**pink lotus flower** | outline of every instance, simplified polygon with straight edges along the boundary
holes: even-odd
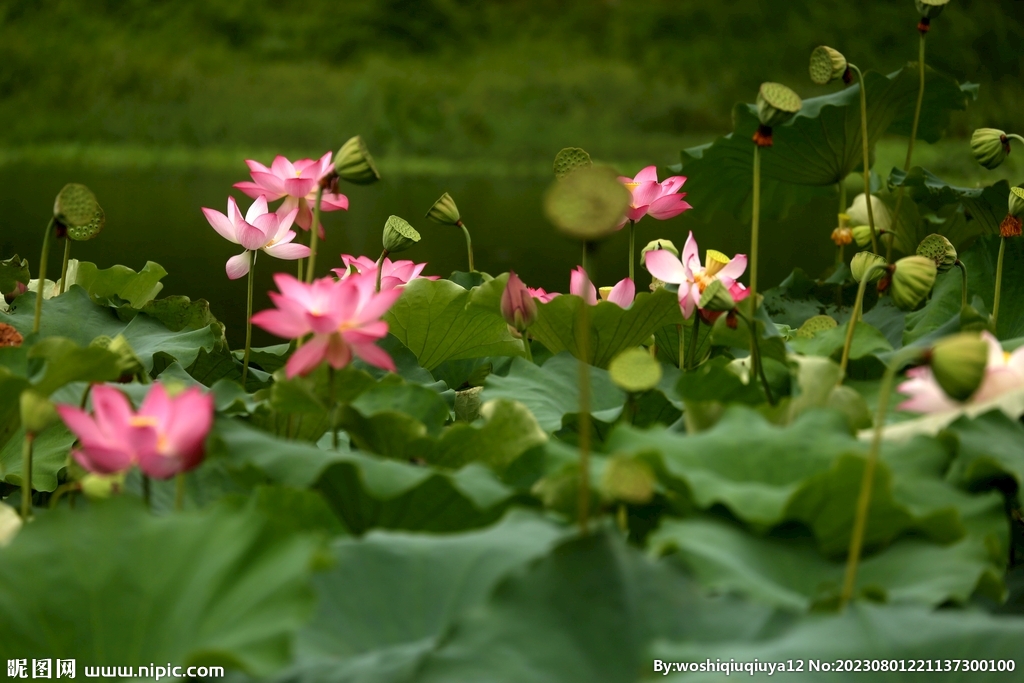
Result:
[[[596,305],[598,298],[596,289],[581,266],[579,266],[571,272],[570,285],[570,294],[582,297],[589,305]],[[602,295],[601,299],[610,301],[624,308],[628,308],[632,303],[635,296],[635,286],[631,278],[625,278],[615,285],[606,296]]]
[[[312,210],[315,205],[316,192],[320,179],[332,171],[332,152],[327,152],[318,160],[302,159],[293,163],[281,155],[276,156],[270,168],[253,160],[246,160],[254,182],[241,182],[233,185],[253,199],[264,196],[270,201],[285,199],[278,211],[285,214],[294,209],[299,209],[295,221],[301,228],[308,231],[312,222]],[[321,211],[347,210],[349,205],[346,195],[324,192],[321,199]],[[321,238],[325,237],[322,224],[318,232]]]
[[[705,267],[700,265],[698,245],[690,231],[680,260],[667,250],[660,249],[647,252],[644,256],[644,264],[652,276],[666,283],[679,285],[678,296],[684,317],[689,318],[699,304],[703,291],[713,280],[719,280],[727,287],[734,300],[738,302],[745,298],[750,292],[736,280],[746,269],[747,257],[741,254],[730,259],[720,252],[713,250],[707,250]]]
[[[79,439],[80,447],[72,452],[73,457],[86,470],[99,474],[111,474],[125,471],[135,464],[151,478],[165,479],[199,466],[204,454],[204,442],[212,424],[214,406],[212,397],[195,386],[171,398],[160,382],[154,384],[136,414],[126,396],[112,387],[97,385],[91,389],[94,417],[72,405],[58,405],[56,409],[67,426]]]
[[[1011,353],[1004,352],[998,340],[986,330],[980,335],[988,342],[989,350],[986,374],[977,391],[966,403],[971,404],[982,403],[993,399],[1008,391],[1024,386],[1024,346]],[[899,410],[922,413],[934,413],[955,410],[963,405],[948,397],[935,379],[931,369],[927,366],[920,366],[907,371],[908,380],[898,385],[897,390],[909,398],[898,406]]]
[[[392,262],[389,258],[385,258],[382,267],[380,291],[388,291],[407,284],[412,280],[418,278],[425,267],[426,263],[417,264],[410,260],[401,260]],[[341,257],[345,267],[332,270],[341,279],[345,279],[354,274],[371,275],[376,278],[377,262],[366,256],[354,257],[343,253]],[[421,276],[425,279],[437,280],[439,276]]]
[[[241,278],[249,272],[250,264],[249,251],[261,250],[278,259],[294,260],[310,256],[309,246],[291,243],[296,235],[290,228],[298,212],[295,208],[285,214],[269,212],[266,197],[260,196],[250,207],[244,218],[233,198],[228,197],[228,216],[207,207],[202,210],[209,223],[222,237],[245,248],[246,252],[228,259],[225,269],[230,280]]]
[[[400,288],[376,292],[375,274],[360,273],[338,280],[328,276],[306,285],[288,274],[278,273],[274,278],[280,292],[269,293],[277,308],[261,311],[252,317],[253,323],[282,338],[297,339],[309,334],[314,335],[291,356],[286,365],[287,378],[308,374],[325,360],[336,370],[351,363],[353,355],[374,366],[392,371],[396,368],[390,356],[375,345],[375,341],[387,335],[388,324],[380,318],[402,294]]]
[[[547,303],[560,295],[560,293],[554,292],[548,293],[542,288],[528,288],[527,289],[531,296],[542,303]]]
[[[656,166],[648,166],[640,171],[634,178],[622,176],[618,179],[631,191],[632,197],[630,207],[619,225],[620,229],[628,220],[637,221],[647,215],[659,220],[664,220],[678,215],[693,207],[684,200],[686,193],[678,192],[687,179],[682,176],[672,176],[658,183]]]
[[[537,308],[531,293],[514,271],[511,271],[500,301],[500,310],[507,324],[521,333],[525,331],[537,318]]]

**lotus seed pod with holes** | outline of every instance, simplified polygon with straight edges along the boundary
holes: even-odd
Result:
[[[79,483],[83,492],[88,497],[94,499],[104,499],[108,498],[112,495],[120,493],[123,490],[126,473],[122,472],[106,475],[94,473],[88,473],[81,479]]]
[[[54,221],[68,231],[75,230],[79,235],[83,235],[82,239],[88,239],[95,236],[103,228],[103,212],[93,193],[86,186],[76,183],[69,183],[63,187],[55,199],[54,208]]]
[[[583,149],[575,147],[568,147],[559,151],[554,160],[553,167],[554,174],[557,179],[561,179],[581,167],[589,167],[593,165],[590,155]]]
[[[792,118],[802,108],[802,100],[793,90],[784,85],[778,83],[766,82],[760,86],[756,102],[759,120],[762,125],[772,127],[780,125]]]
[[[917,255],[923,256],[931,259],[935,262],[938,273],[944,273],[948,271],[953,267],[957,260],[958,256],[956,249],[944,236],[936,234],[931,234],[924,239],[919,245],[916,251]]]
[[[850,266],[852,275],[857,282],[861,282],[868,273],[871,268],[875,266],[885,266],[887,263],[885,258],[876,254],[869,252],[859,252],[852,258]],[[878,281],[886,273],[883,269],[877,268],[870,274],[869,283]]]
[[[615,232],[626,213],[632,199],[632,194],[618,179],[616,172],[607,166],[580,167],[577,171],[553,183],[545,194],[544,209],[546,217],[562,232],[573,238],[588,241],[598,240]]]
[[[624,351],[615,357],[609,365],[608,369],[611,379],[615,384],[626,392],[637,393],[652,389],[658,385],[662,378],[662,369],[660,364],[656,359],[652,358],[649,352],[640,348],[632,348]]]
[[[891,277],[891,295],[893,303],[902,310],[912,310],[916,308],[922,303],[934,286],[937,270],[934,261],[928,258],[914,255],[896,261]]]
[[[451,225],[455,226],[459,225],[461,219],[459,210],[450,195],[446,192],[435,202],[427,212],[426,217],[435,222],[446,225]]]
[[[874,221],[875,230],[879,233],[885,233],[890,232],[892,223],[892,213],[886,204],[876,196],[871,195],[871,205]],[[866,196],[862,193],[856,196],[846,212],[854,226],[869,225],[869,220]]]
[[[67,226],[67,236],[76,241],[85,241],[96,237],[102,230],[105,224],[105,215],[102,209],[97,204],[97,209],[92,219],[88,224],[80,226]]]
[[[847,61],[843,54],[832,48],[825,46],[819,46],[812,51],[809,68],[810,77],[813,82],[820,85],[826,84],[834,80],[842,78],[848,68]]]
[[[409,248],[421,240],[421,235],[405,220],[397,216],[391,215],[385,225],[383,235],[383,246],[386,251],[392,254],[401,252]]]
[[[922,18],[933,19],[939,16],[944,8],[948,4],[949,0],[915,0],[916,9]]]
[[[28,434],[38,434],[58,421],[58,416],[52,402],[45,396],[32,389],[26,389],[20,393],[20,414],[22,426]]]
[[[357,135],[345,142],[335,157],[334,162],[334,170],[340,178],[354,184],[363,185],[371,184],[380,179],[380,175],[362,137]]]
[[[656,478],[651,468],[644,462],[632,457],[613,455],[606,463],[600,482],[600,492],[605,500],[616,501],[637,505],[643,505],[650,502],[654,495]]]
[[[989,353],[988,344],[979,334],[971,332],[961,332],[944,338],[936,342],[930,353],[930,365],[935,379],[946,394],[954,400],[961,402],[968,400],[976,391],[985,377]]]
[[[979,164],[988,169],[994,169],[1003,163],[1010,151],[1009,141],[1004,131],[992,128],[981,128],[974,131],[971,138],[971,147],[972,155]]]
[[[702,294],[698,307],[703,310],[720,312],[733,310],[736,304],[728,289],[721,281],[716,279],[706,286]]]
[[[828,315],[818,315],[810,318],[801,325],[796,332],[796,337],[807,338],[812,338],[818,334],[837,327],[838,325],[837,321]]]
[[[665,239],[656,239],[648,243],[641,251],[641,258],[642,262],[645,254],[651,251],[662,249],[668,251],[678,258],[680,253],[672,241]]]

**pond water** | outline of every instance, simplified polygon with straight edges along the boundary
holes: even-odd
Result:
[[[168,272],[162,293],[208,299],[215,315],[226,324],[232,346],[244,342],[245,280],[229,281],[224,272],[225,261],[241,249],[217,236],[199,210],[205,206],[224,211],[229,190],[245,209],[251,200],[231,188],[232,183],[249,179],[240,160],[238,172],[181,169],[112,169],[91,167],[0,167],[0,258],[18,254],[29,259],[33,273],[37,272],[42,236],[55,195],[66,182],[82,182],[94,190],[106,213],[107,223],[102,235],[89,242],[72,244],[72,256],[105,267],[120,263],[139,270],[148,260],[159,262]],[[441,192],[450,191],[472,233],[477,268],[495,274],[514,268],[529,285],[561,292],[568,291],[569,271],[579,263],[579,246],[556,233],[542,216],[541,201],[551,177],[435,176],[391,176],[373,186],[344,188],[350,199],[350,211],[324,214],[327,239],[318,256],[319,275],[341,265],[340,253],[380,255],[382,225],[394,213],[410,221],[423,234],[423,241],[399,257],[429,262],[425,273],[443,275],[466,268],[464,240],[460,229],[438,225],[422,217]],[[764,221],[762,229],[762,288],[776,284],[798,265],[816,275],[834,259],[834,247],[828,238],[835,223],[835,203],[822,199],[792,213],[784,222]],[[749,227],[727,216],[717,216],[709,223],[702,222],[698,208],[663,223],[646,217],[637,225],[638,250],[652,238],[670,238],[681,248],[689,230],[693,230],[702,250],[713,247],[730,255],[749,251]],[[627,230],[603,243],[595,261],[599,284],[612,284],[627,275]],[[257,261],[255,311],[271,306],[266,292],[273,288],[271,276],[276,271],[295,272],[295,264],[263,256]],[[62,245],[52,249],[48,273],[59,272]],[[272,344],[280,341],[254,328],[254,345]],[[649,277],[638,267],[638,290],[649,285]]]

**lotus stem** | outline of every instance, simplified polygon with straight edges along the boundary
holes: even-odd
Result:
[[[472,242],[470,233],[466,225],[460,220],[456,223],[462,230],[464,234],[466,243],[469,271],[470,272],[476,272],[474,262]]]
[[[635,250],[635,221],[631,220],[629,222],[630,227],[629,234],[629,269],[628,267],[629,278],[635,282],[634,268]]]
[[[754,149],[753,164],[752,214],[751,235],[750,280],[750,296],[756,302],[758,278],[759,219],[760,205],[760,147],[755,145]]]
[[[21,504],[21,518],[26,521],[32,517],[32,470],[33,446],[35,434],[26,431],[23,441],[22,456],[23,454],[22,473]]]
[[[869,268],[865,273],[859,284],[857,294],[848,324],[847,332],[840,364],[839,383],[841,385],[845,378],[854,335],[857,323],[859,319],[867,284],[871,279],[872,274],[877,270],[882,269],[887,269],[887,265],[876,264]]]
[[[878,240],[874,220],[870,186],[870,146],[868,137],[866,91],[866,85],[863,74],[860,69],[851,63],[849,67],[857,73],[860,86],[860,101],[863,175],[864,187],[864,193],[866,201],[872,248],[873,253],[879,253]]]
[[[530,344],[529,337],[527,333],[523,333],[523,339],[524,353],[526,360],[532,364],[533,362],[532,350]]]
[[[919,350],[911,348],[900,351],[887,366],[881,384],[875,420],[873,436],[860,486],[840,601],[840,610],[844,609],[852,597],[855,589],[857,572],[860,559],[870,506],[875,472],[877,467],[888,404],[895,376],[905,363],[920,354]]]
[[[992,329],[998,337],[998,316],[1000,304],[1004,257],[1007,238],[1001,237],[1000,246],[997,259],[997,263],[995,279],[995,286],[992,317]]]
[[[380,293],[381,288],[383,260],[388,256],[389,252],[387,249],[384,249],[381,254],[376,263],[376,292]]]
[[[71,241],[70,237],[65,237],[65,246],[63,260],[62,271],[59,289],[59,294],[63,294],[65,292],[68,267],[70,256]]]
[[[50,236],[53,230],[54,220],[52,217],[47,225],[44,235],[40,260],[40,265],[38,275],[37,295],[35,306],[33,329],[33,333],[38,333],[40,328],[42,303],[44,296],[46,269],[49,251],[50,241]]]
[[[175,477],[175,510],[180,512],[184,509],[185,487],[185,474],[182,472],[178,472]]]
[[[324,190],[323,186],[318,185],[314,208],[311,228],[310,247],[310,253],[306,275],[306,282],[311,283],[314,277],[319,235],[322,196]]]
[[[774,406],[775,404],[771,389],[764,371],[763,366],[760,361],[760,355],[759,344],[757,337],[755,322],[741,313],[737,311],[737,315],[742,318],[751,331],[752,346],[751,344],[751,355],[752,373],[756,373],[761,382],[768,401],[770,405]]]
[[[589,253],[590,246],[588,242],[584,240],[581,258],[581,264],[580,264],[585,271],[589,272]]]
[[[908,173],[911,167],[914,146],[918,130],[925,88],[925,42],[926,34],[922,32],[919,36],[919,57],[918,61],[919,79],[919,87],[912,124],[911,134],[908,143],[907,155],[903,169],[904,173]],[[898,189],[894,215],[894,221],[900,221],[900,211],[903,201],[905,188],[902,184]],[[886,246],[886,260],[891,262],[892,244],[892,239]],[[1023,141],[1019,136],[1013,136]]]
[[[1013,138],[1023,143],[1024,143],[1024,137],[1021,136],[1016,134],[1011,133],[1007,133],[1006,136],[1008,138]]]
[[[78,483],[66,483],[58,486],[48,501],[48,506],[51,510],[56,508],[60,500],[67,494],[74,491],[79,490],[80,486]]]
[[[589,533],[590,491],[590,477],[589,470],[591,427],[590,404],[589,347],[590,306],[584,298],[579,315],[579,337],[576,344],[580,355],[578,366],[579,400],[578,404],[579,414],[578,423],[579,429],[580,475],[578,497],[578,516],[581,534],[585,535]],[[585,292],[590,279],[589,272],[584,265],[585,282],[584,287]],[[586,256],[590,245],[584,240],[584,255]]]
[[[247,281],[246,339],[243,359],[242,386],[245,390],[251,350],[251,336],[252,326],[251,322],[252,314],[252,307],[254,288],[254,271],[256,259],[256,251],[250,251],[250,264]]]
[[[966,308],[968,301],[968,281],[966,267],[958,258],[954,265],[960,269],[962,278],[962,288],[961,307],[962,309]]]

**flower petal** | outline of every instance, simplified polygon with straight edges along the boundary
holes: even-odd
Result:
[[[652,182],[657,183],[657,168],[655,165],[651,165],[644,168],[633,177],[633,182],[643,183],[648,182]]]
[[[327,336],[317,335],[296,350],[286,364],[286,375],[289,380],[298,375],[306,375],[317,367],[324,358],[327,352],[329,341]]]
[[[229,279],[233,280],[241,278],[249,272],[250,266],[250,252],[246,251],[241,254],[230,258],[226,264],[226,272]]]
[[[608,296],[607,300],[617,304],[623,308],[628,308],[633,302],[635,295],[635,285],[632,279],[627,277],[614,286]]]
[[[644,264],[649,273],[654,277],[667,283],[680,284],[687,282],[687,273],[682,264],[671,252],[663,249],[658,249],[647,252],[644,256]]]
[[[684,200],[685,194],[673,194],[658,198],[651,203],[648,208],[648,214],[658,220],[665,220],[676,216],[693,207]]]
[[[718,273],[719,277],[729,278],[733,280],[737,279],[745,272],[747,265],[747,256],[744,254],[738,254],[731,259]]]
[[[202,211],[207,220],[219,235],[233,243],[238,244],[238,240],[235,234],[235,229],[233,224],[226,215],[218,211],[203,207]]]
[[[295,260],[309,257],[311,253],[309,246],[287,242],[289,243],[281,243],[262,249],[269,255],[282,260]]]
[[[263,195],[259,196],[249,208],[245,216],[245,221],[250,224],[254,224],[254,222],[258,216],[268,213],[267,198]]]

